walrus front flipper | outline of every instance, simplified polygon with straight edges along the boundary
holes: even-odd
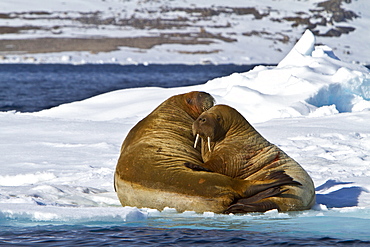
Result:
[[[213,172],[213,171],[199,165],[187,162],[183,164],[188,168],[192,169],[194,171],[202,171],[209,172]]]

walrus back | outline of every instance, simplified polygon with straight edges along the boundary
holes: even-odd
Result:
[[[123,142],[120,155],[117,166],[117,171],[122,179],[134,182],[142,182],[146,176],[154,178],[159,178],[166,174],[163,170],[172,169],[176,169],[185,170],[183,163],[190,161],[197,163],[201,163],[201,157],[200,152],[192,148],[192,140],[191,126],[193,119],[179,110],[175,111],[171,111],[170,117],[167,109],[162,106],[158,108],[132,128]],[[175,121],[172,119],[181,119],[181,121]],[[157,170],[157,174],[153,173]]]

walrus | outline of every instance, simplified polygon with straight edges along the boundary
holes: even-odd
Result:
[[[287,174],[300,184],[291,184],[282,186],[281,191],[274,196],[268,195],[261,193],[249,198],[236,199],[232,204],[225,212],[239,213],[254,212],[262,212],[273,209],[277,209],[280,211],[294,211],[310,209],[315,202],[315,193],[313,181],[305,170],[294,160],[279,148],[262,137],[236,109],[226,105],[216,105],[211,108],[200,115],[193,123],[193,133],[196,137],[195,146],[196,147],[200,135],[202,142],[202,158],[204,162],[200,167],[198,164],[187,163],[184,165],[194,170],[201,171],[216,172],[234,178],[262,181],[272,172],[281,171]]]
[[[132,206],[140,208],[151,208],[161,210],[166,207],[175,208],[178,212],[186,211],[223,213],[230,205],[234,201],[241,198],[250,197],[258,193],[271,194],[280,193],[280,185],[295,183],[292,178],[284,173],[279,172],[271,174],[263,181],[233,178],[219,173],[199,172],[188,168],[183,164],[188,163],[202,165],[200,149],[193,149],[193,143],[192,124],[199,115],[214,105],[214,98],[207,93],[195,91],[170,97],[162,103],[147,116],[136,124],[128,133],[122,145],[114,177],[114,184],[119,200],[123,206]]]

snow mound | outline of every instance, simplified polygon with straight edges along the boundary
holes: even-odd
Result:
[[[40,116],[57,117],[70,119],[103,120],[109,120],[117,118],[131,118],[130,122],[136,122],[147,114],[163,101],[172,95],[193,90],[207,91],[216,98],[217,103],[230,105],[237,108],[250,122],[263,122],[275,118],[280,118],[306,116],[316,116],[348,112],[356,112],[370,109],[370,77],[369,70],[365,67],[340,61],[328,46],[315,46],[315,37],[308,29],[290,52],[276,67],[258,66],[251,71],[244,73],[236,73],[229,76],[214,79],[203,85],[189,87],[165,89],[159,88],[139,88],[112,92],[101,95],[79,102],[67,104],[34,114]],[[311,114],[323,106],[326,110],[328,106],[332,106],[332,111],[320,110],[313,114]]]

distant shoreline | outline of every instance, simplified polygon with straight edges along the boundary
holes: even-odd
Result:
[[[360,11],[358,5],[340,0],[322,0],[315,3],[299,3],[293,1],[289,3],[275,3],[274,1],[258,6],[249,5],[241,1],[230,5],[209,5],[186,2],[167,5],[160,1],[143,3],[136,5],[132,2],[119,3],[105,2],[98,6],[93,5],[84,7],[73,3],[62,3],[63,6],[51,5],[46,7],[42,5],[28,6],[23,3],[20,9],[17,3],[13,3],[0,13],[0,63],[110,63],[128,64],[181,62],[193,64],[223,64],[233,62],[237,64],[276,63],[284,57],[305,30],[309,29],[317,38],[317,45],[324,44],[332,48],[335,53],[345,61],[359,63],[369,63],[367,54],[361,48],[365,34],[361,24],[368,16]]]

